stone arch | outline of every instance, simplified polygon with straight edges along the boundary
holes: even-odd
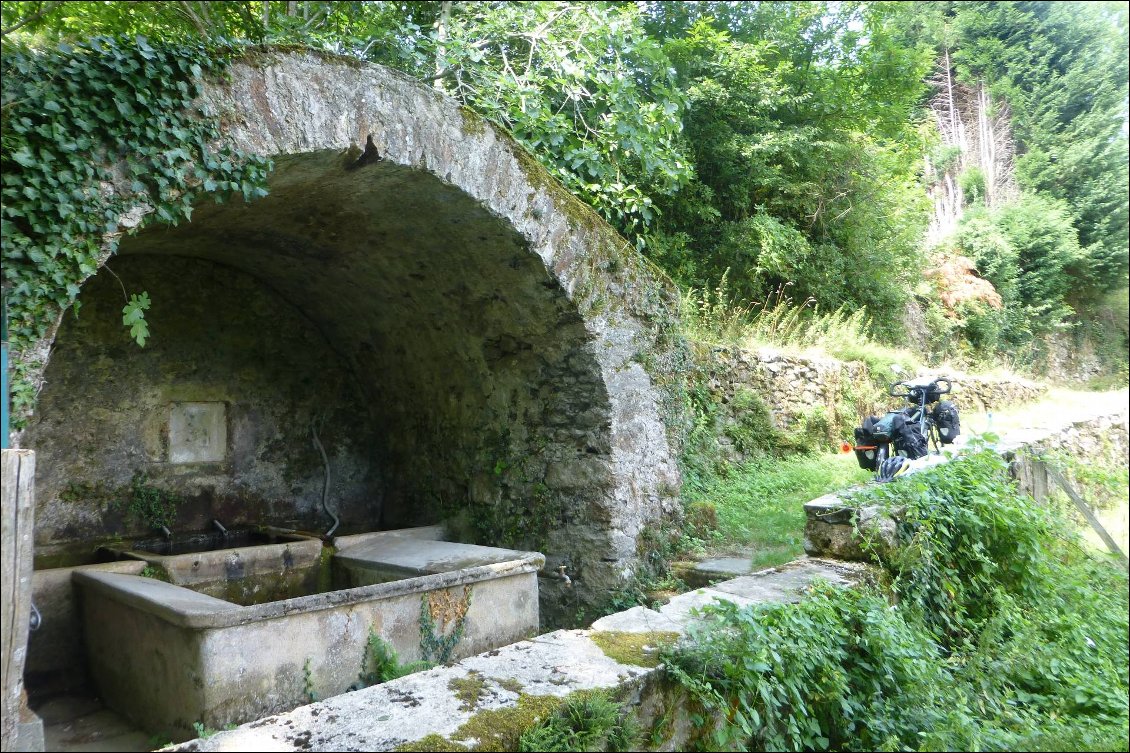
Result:
[[[163,284],[174,328],[185,327],[191,298],[176,298],[186,286],[201,295],[236,297],[269,313],[244,321],[238,308],[230,316],[266,339],[277,329],[301,330],[312,354],[333,372],[331,382],[368,413],[346,455],[356,467],[371,459],[376,480],[351,475],[358,500],[369,493],[380,510],[368,523],[390,526],[448,521],[467,539],[543,548],[549,570],[564,563],[578,583],[574,592],[549,589],[549,599],[593,601],[636,571],[642,532],[675,511],[679,479],[663,405],[669,400],[648,369],[670,357],[673,291],[613,230],[560,186],[505,134],[435,91],[393,70],[312,53],[267,53],[232,65],[228,81],[206,83],[203,102],[220,116],[225,137],[239,148],[275,160],[266,199],[197,207],[192,222],[176,228],[150,228],[124,240],[112,265],[140,288]],[[79,403],[62,398],[66,358],[88,346],[108,361],[106,338],[66,322],[58,331],[57,354],[48,368],[39,413],[22,442],[57,455]],[[39,538],[63,535],[66,517],[59,478],[45,486]],[[322,470],[316,466],[294,488],[310,499]],[[159,457],[167,424],[148,429]],[[382,159],[357,161],[366,142],[374,145]],[[88,283],[82,295],[96,297],[104,275]],[[300,395],[291,406],[298,413],[314,410]],[[135,225],[144,207],[125,214],[123,226]],[[154,339],[161,333],[155,297]],[[142,447],[146,440],[139,428],[132,441]]]

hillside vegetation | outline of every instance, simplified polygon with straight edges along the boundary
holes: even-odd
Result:
[[[5,2],[1,11],[6,75],[23,49],[44,55],[61,43],[81,43],[97,36],[212,45],[303,44],[390,65],[430,83],[510,131],[571,190],[587,201],[693,296],[711,296],[752,339],[773,329],[762,318],[810,320],[824,314],[857,323],[871,344],[901,347],[923,362],[1008,363],[1039,373],[1046,371],[1053,335],[1061,349],[1092,351],[1108,381],[1125,382],[1127,343],[1127,8],[1121,3],[995,2],[774,2],[770,3],[444,2]],[[18,297],[28,266],[44,264],[21,255],[19,203],[27,196],[11,147],[19,140],[5,119],[4,287]]]

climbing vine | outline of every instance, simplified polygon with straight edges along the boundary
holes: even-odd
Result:
[[[471,602],[472,586],[463,586],[462,597],[457,597],[453,591],[449,590],[430,592],[422,597],[420,613],[420,642],[421,656],[424,661],[431,661],[441,664],[449,660],[455,647],[463,635],[467,613]],[[451,632],[447,633],[447,627],[451,625]]]
[[[219,201],[236,192],[246,200],[265,195],[269,161],[220,144],[220,120],[197,102],[204,78],[221,74],[234,51],[196,43],[153,46],[141,35],[131,40],[100,37],[47,51],[6,46],[0,64],[4,82],[2,101],[2,221],[3,279],[12,349],[18,354],[46,336],[61,312],[75,303],[82,282],[97,271],[106,253],[114,252],[121,231],[135,232],[150,218],[169,224],[190,219],[195,202],[209,193]],[[123,309],[123,322],[140,346],[149,333],[143,319],[148,297],[134,293]],[[31,410],[35,392],[25,371],[16,370],[13,380],[13,415],[17,423]],[[129,209],[146,208],[131,227],[118,225]]]

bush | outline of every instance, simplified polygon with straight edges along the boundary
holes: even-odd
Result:
[[[889,580],[885,587],[846,591],[819,585],[803,603],[736,607],[730,603],[706,610],[709,618],[667,657],[672,676],[723,721],[715,736],[717,744],[771,750],[1017,749],[1021,750],[1126,749],[1130,676],[1127,575],[1121,568],[1087,555],[1064,519],[1017,492],[1002,458],[986,450],[887,485],[868,487],[853,498],[855,504],[881,504],[899,510],[900,547],[880,558]]]

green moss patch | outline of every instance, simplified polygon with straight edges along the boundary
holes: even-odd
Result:
[[[612,631],[601,631],[590,634],[590,639],[610,658],[620,663],[644,667],[655,667],[660,663],[659,656],[661,648],[671,645],[678,640],[679,634],[674,632],[658,631],[639,633]]]
[[[452,741],[438,734],[430,734],[420,740],[406,743],[395,748],[394,751],[466,751],[470,749]]]
[[[455,740],[471,740],[475,741],[470,749],[478,751],[518,751],[521,737],[524,732],[545,720],[557,710],[563,702],[563,698],[552,696],[521,695],[516,706],[494,710],[480,711],[459,728],[452,737]]]
[[[448,684],[449,689],[453,691],[461,703],[461,711],[474,711],[485,691],[486,679],[478,672],[473,670],[465,677],[452,679]]]

